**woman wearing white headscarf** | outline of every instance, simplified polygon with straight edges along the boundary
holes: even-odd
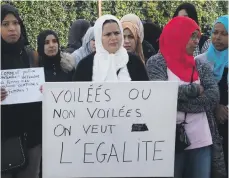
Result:
[[[73,52],[71,55],[72,57],[75,61],[76,67],[75,65],[75,69],[80,60],[87,56],[95,51],[94,33],[94,28],[92,27],[90,27],[87,31],[84,37],[83,38],[83,42],[81,47]]]
[[[75,73],[73,79],[75,81],[95,81],[99,82],[108,81],[149,81],[148,76],[145,68],[140,58],[132,54],[128,54],[126,50],[123,46],[124,41],[123,36],[123,31],[122,26],[119,20],[115,17],[111,15],[103,15],[95,22],[94,29],[96,52],[95,52],[81,60],[78,65]]]
[[[143,49],[144,58],[146,62],[151,56],[152,56],[156,54],[156,52],[152,45],[148,42],[145,40],[144,39],[144,29],[143,24],[141,20],[137,15],[133,14],[128,14],[124,16],[123,16],[120,21],[123,23],[126,22],[130,22],[138,27],[139,31],[138,29],[138,36],[140,37],[140,41]]]

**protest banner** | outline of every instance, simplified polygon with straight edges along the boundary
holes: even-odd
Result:
[[[113,82],[99,83],[85,82],[73,83],[67,82],[65,83],[45,83],[44,88],[43,113],[43,175],[45,178],[90,177],[173,177],[174,169],[175,135],[177,104],[178,83],[174,82]]]
[[[23,69],[17,69],[5,70],[1,70],[1,87],[6,89],[8,95],[5,100],[1,101],[1,105],[15,104],[24,103],[28,103],[40,101],[42,100],[43,96],[39,89],[40,89],[41,85],[43,85],[45,81],[44,74],[44,69],[42,68],[27,68]]]

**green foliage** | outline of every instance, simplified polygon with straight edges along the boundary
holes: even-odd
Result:
[[[47,29],[51,29],[55,31],[58,35],[60,39],[61,44],[66,44],[67,36],[71,21],[72,21],[76,18],[75,13],[75,9],[70,9],[66,10],[66,7],[74,7],[74,1],[70,2],[66,1],[65,2],[57,1],[12,1],[11,2],[15,7],[19,9],[19,11],[20,15],[23,20],[24,24],[25,24],[28,35],[28,37],[32,47],[36,48],[36,40],[39,33],[43,30]]]
[[[51,29],[57,32],[61,42],[62,46],[66,46],[68,37],[68,33],[71,23],[75,20],[81,18],[94,22],[98,18],[98,14],[97,9],[98,4],[96,0],[90,1],[39,1],[1,1],[1,4],[5,3],[9,3],[14,5],[18,9],[27,29],[28,37],[32,47],[36,48],[36,42],[37,36],[39,32],[45,29]],[[109,1],[107,0],[102,2],[102,14],[111,14],[116,16],[120,18],[126,14],[133,13],[139,16],[143,20],[149,19],[163,27],[173,15],[177,7],[183,2],[188,2],[186,1],[123,1],[119,0],[115,1]],[[228,5],[227,1],[211,1],[201,0],[199,1],[187,1],[192,3],[196,6],[198,14],[200,25],[202,29],[207,25],[211,26],[215,19],[221,15],[228,14]]]

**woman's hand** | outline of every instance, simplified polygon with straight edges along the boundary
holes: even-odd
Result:
[[[5,100],[7,96],[8,95],[6,90],[4,89],[6,88],[1,88],[1,101]]]

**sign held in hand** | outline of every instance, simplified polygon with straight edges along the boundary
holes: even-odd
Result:
[[[13,104],[26,103],[41,101],[43,96],[39,89],[40,89],[41,85],[43,85],[45,81],[44,74],[44,69],[42,68],[27,68],[23,69],[2,70],[1,71],[1,87],[6,89],[8,95],[5,100],[1,101],[1,105]]]

